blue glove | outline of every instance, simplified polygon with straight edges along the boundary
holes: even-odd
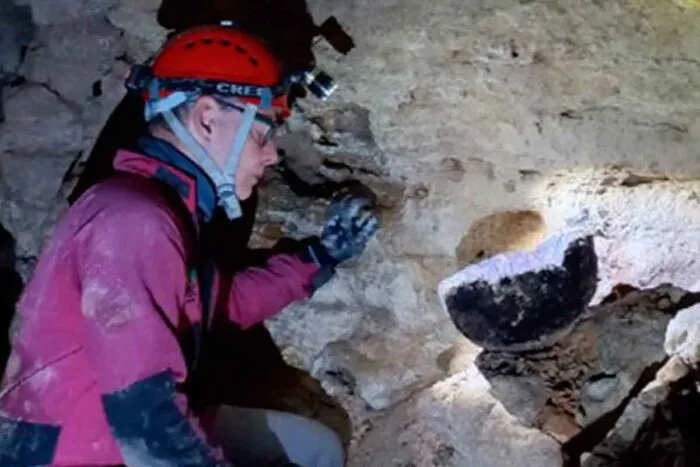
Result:
[[[367,244],[379,228],[379,220],[376,214],[373,200],[367,197],[357,196],[350,194],[346,194],[331,203],[328,214],[320,239],[328,254],[338,263],[342,262],[359,255],[363,252]]]

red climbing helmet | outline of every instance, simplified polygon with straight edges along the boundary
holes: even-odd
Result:
[[[267,135],[273,135],[278,123],[262,115],[257,111],[272,109],[284,120],[290,115],[288,104],[288,92],[291,82],[284,77],[282,65],[260,39],[232,27],[222,25],[195,27],[179,34],[167,41],[151,65],[136,65],[125,83],[128,89],[142,93],[145,99],[144,115],[147,122],[160,114],[174,134],[187,149],[191,156],[215,183],[219,203],[231,220],[241,216],[241,208],[235,194],[235,173],[243,150],[254,122],[262,120],[270,129]],[[174,112],[179,106],[204,94],[234,97],[244,102],[239,110],[242,114],[234,139],[230,155],[223,169],[217,165]]]
[[[228,26],[210,25],[189,29],[171,38],[162,48],[150,67],[139,65],[133,68],[127,83],[129,89],[139,89],[145,92],[148,100],[161,99],[176,91],[191,93],[214,94],[234,97],[257,106],[262,109],[272,107],[284,118],[289,117],[288,94],[290,83],[284,77],[282,65],[262,40],[248,33]]]

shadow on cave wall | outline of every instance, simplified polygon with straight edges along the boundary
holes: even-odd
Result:
[[[348,414],[323,391],[319,383],[304,372],[287,365],[270,334],[262,324],[244,331],[231,324],[220,322],[211,336],[203,358],[201,383],[193,386],[193,401],[202,400],[286,410],[319,419],[341,434],[345,441],[349,441],[351,430]],[[287,70],[293,72],[314,67],[313,41],[320,36],[326,37],[340,53],[345,53],[353,46],[351,38],[345,34],[333,18],[317,27],[304,0],[278,0],[234,1],[212,0],[197,2],[189,0],[163,0],[157,14],[158,23],[172,34],[195,25],[217,23],[224,19],[229,19],[264,38],[283,61]],[[139,97],[129,94],[117,105],[97,138],[75,187],[68,197],[73,204],[89,187],[113,173],[112,160],[117,149],[135,149],[137,136],[144,132],[143,105]],[[255,263],[258,255],[247,247],[254,223],[258,197],[255,192],[251,198],[242,203],[243,217],[232,222],[227,220],[221,210],[217,211],[212,221],[202,232],[202,242],[214,249],[212,253],[219,267],[232,273]],[[296,192],[311,196],[330,197],[335,190],[325,185],[316,190],[311,187],[299,188],[300,180],[286,170],[285,179]],[[291,100],[307,97],[305,90],[300,87],[293,89]],[[216,385],[205,383],[215,378]]]
[[[10,351],[9,330],[14,313],[15,305],[22,291],[23,285],[21,277],[15,268],[16,255],[15,246],[15,240],[9,231],[0,223],[0,334],[0,374],[3,374],[6,362]]]

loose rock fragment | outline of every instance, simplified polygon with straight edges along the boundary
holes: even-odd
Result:
[[[674,355],[679,357],[687,364],[696,368],[700,360],[700,303],[678,313],[669,324],[666,332],[664,348],[669,355]]]

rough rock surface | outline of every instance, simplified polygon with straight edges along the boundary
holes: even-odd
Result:
[[[166,31],[157,24],[156,14],[162,0],[120,0],[108,13],[108,19],[113,25],[123,32],[125,41],[126,53],[128,60],[136,62],[142,62],[149,58],[163,43],[166,37]]]
[[[653,290],[631,292],[621,299],[589,310],[589,318],[578,324],[570,334],[548,349],[524,353],[484,352],[477,357],[476,364],[493,386],[492,393],[511,412],[529,426],[536,426],[562,442],[569,440],[583,428],[592,424],[619,407],[648,369],[662,364],[666,358],[664,350],[664,333],[668,323],[676,312],[698,298],[673,288],[661,287]]]
[[[642,391],[628,404],[610,432],[601,443],[597,445],[581,464],[584,467],[613,467],[629,465],[640,466],[689,466],[700,465],[700,450],[697,445],[697,418],[700,414],[700,394],[697,389],[695,378],[689,374],[689,368],[677,357],[669,360],[658,372],[655,379],[644,387]]]
[[[445,376],[445,372],[436,363],[439,356],[451,347],[459,335],[441,314],[417,313],[416,307],[426,303],[437,303],[434,293],[441,275],[454,267],[454,258],[395,257],[384,247],[381,232],[364,256],[341,267],[336,278],[319,291],[311,301],[291,307],[267,324],[289,361],[311,370],[317,378],[342,378],[374,409],[383,409]],[[341,182],[352,178],[362,181],[377,194],[383,223],[391,225],[404,193],[403,185],[381,169],[382,155],[377,150],[364,109],[353,104],[315,115],[311,123],[292,122],[297,133],[280,142],[287,155],[286,165],[299,176],[304,184],[318,187],[328,181]],[[267,209],[260,212],[257,233],[259,244],[269,243],[282,234],[300,236],[319,233],[326,203],[313,199],[312,191],[303,198],[295,197],[292,188],[279,183],[281,176],[275,176],[262,189],[261,202]],[[420,340],[424,345],[406,348],[406,339]],[[312,332],[311,322],[318,332]]]
[[[648,289],[667,282],[689,290],[698,290],[700,212],[697,208],[700,168],[696,155],[700,136],[700,10],[682,9],[670,0],[544,1],[502,0],[425,2],[420,0],[354,0],[343,2],[308,1],[315,18],[336,15],[358,45],[348,56],[340,58],[321,42],[317,49],[318,62],[340,81],[339,91],[327,103],[305,102],[299,112],[310,119],[293,122],[294,135],[281,144],[288,151],[286,164],[300,179],[293,185],[284,169],[272,174],[263,190],[256,241],[263,245],[283,235],[301,236],[318,232],[325,202],[316,199],[325,182],[359,178],[379,195],[384,228],[363,257],[341,267],[338,276],[310,301],[291,307],[268,325],[289,362],[309,370],[328,386],[339,384],[354,394],[347,400],[349,410],[388,408],[409,398],[388,416],[395,438],[375,432],[357,452],[377,465],[392,465],[381,453],[416,464],[501,466],[500,461],[519,464],[529,440],[538,440],[532,465],[547,465],[555,444],[536,431],[520,427],[484,390],[471,400],[469,384],[458,383],[475,352],[440,309],[436,284],[459,268],[456,250],[477,224],[495,213],[530,211],[542,219],[541,229],[551,233],[571,230],[595,236],[600,278],[595,304],[620,282]],[[38,33],[18,71],[27,80],[4,92],[7,119],[0,127],[0,220],[17,238],[19,267],[26,278],[44,237],[65,205],[57,179],[70,181],[106,117],[121,96],[124,63],[149,57],[165,33],[152,21],[156,3],[127,0],[15,0],[30,8]],[[472,254],[483,258],[536,244],[538,226],[518,230],[522,222],[516,216],[500,223]],[[407,449],[385,444],[398,437],[408,412],[416,421],[406,435]],[[519,401],[541,393],[542,378],[531,378]],[[547,421],[569,434],[571,419],[557,413]],[[409,459],[401,453],[412,446],[426,450]],[[539,398],[523,408],[538,414]],[[492,380],[493,389],[516,391]],[[46,174],[40,184],[31,171]],[[473,447],[488,437],[488,448]]]
[[[665,329],[672,317],[682,306],[671,302],[671,297],[683,292],[676,289],[657,289],[643,294],[633,293],[603,309],[595,310],[594,324],[597,330],[597,373],[589,376],[582,386],[578,410],[578,420],[582,425],[586,425],[613,409],[630,393],[633,386],[638,381],[645,369],[664,362],[666,358],[663,345]]]
[[[595,235],[601,278],[593,303],[601,301],[618,282],[648,289],[667,282],[691,290],[700,274],[695,233],[700,227],[697,199],[699,166],[695,155],[700,137],[700,106],[695,98],[700,69],[697,53],[700,24],[697,13],[679,8],[671,2],[639,1],[581,2],[557,0],[542,2],[500,1],[431,3],[357,0],[340,4],[310,0],[310,8],[317,19],[333,13],[356,39],[357,49],[340,59],[324,45],[318,47],[319,63],[341,83],[338,93],[326,103],[309,103],[304,110],[315,121],[329,122],[324,116],[344,108],[364,109],[369,129],[324,127],[308,130],[310,143],[303,152],[288,151],[288,159],[333,158],[337,173],[360,173],[374,189],[380,181],[391,181],[395,189],[383,213],[384,229],[363,258],[343,268],[342,273],[310,302],[293,308],[269,326],[290,359],[323,374],[322,365],[332,372],[335,365],[323,348],[339,340],[354,348],[362,348],[368,332],[385,344],[375,370],[364,376],[365,363],[342,363],[357,381],[385,385],[392,401],[400,400],[414,381],[395,378],[394,368],[409,367],[427,377],[425,385],[439,375],[433,357],[453,344],[434,330],[443,326],[434,284],[457,270],[455,250],[474,222],[496,212],[529,210],[539,213],[549,233],[574,230]],[[293,203],[288,192],[266,198],[271,212],[260,221],[276,220],[281,233],[303,234],[315,232],[321,209],[310,203]],[[508,247],[498,240],[483,248],[494,255]],[[330,323],[329,332],[318,333],[318,317]],[[392,325],[370,327],[380,316]]]
[[[637,250],[660,251],[628,274],[636,286],[655,286],[667,279],[681,279],[687,262],[675,255],[660,254],[668,230],[686,232],[678,226],[695,215],[682,206],[695,185],[658,187],[654,192],[676,189],[681,193],[651,204],[638,202],[637,196],[648,197],[628,185],[617,189],[626,172],[616,175],[605,168],[614,165],[645,173],[668,174],[673,178],[693,177],[698,168],[693,155],[698,136],[699,113],[688,85],[697,79],[697,15],[665,2],[642,1],[582,2],[568,1],[526,2],[512,1],[470,2],[448,1],[429,5],[416,1],[397,3],[393,1],[368,2],[359,0],[339,5],[323,2],[310,2],[320,18],[333,12],[361,40],[352,55],[328,66],[343,84],[335,101],[354,101],[370,110],[373,131],[393,173],[402,176],[410,188],[422,186],[426,196],[405,201],[401,219],[403,228],[385,240],[399,254],[448,255],[473,221],[496,210],[529,208],[540,211],[551,230],[558,231],[588,208],[592,217],[584,226],[607,236],[615,255],[607,255],[603,283],[611,278],[608,288],[621,280],[619,268],[627,268]],[[444,160],[449,158],[468,168],[459,182],[444,172]],[[658,212],[660,217],[637,228],[641,213]],[[602,219],[597,210],[607,204]],[[610,193],[598,193],[610,184]]]
[[[359,440],[352,451],[349,466],[400,466],[404,467],[453,466],[488,466],[529,465],[541,467],[554,467],[563,465],[558,443],[535,429],[523,427],[488,392],[489,383],[472,367],[432,386],[411,400],[396,406],[385,417],[374,420],[365,429],[364,437]]]
[[[696,305],[692,307],[682,311],[675,316],[669,325],[666,331],[665,342],[665,349],[668,354],[676,356],[680,358],[690,366],[697,367],[700,362],[700,305]]]
[[[109,8],[117,4],[120,0],[14,0],[16,4],[30,6],[31,8],[33,21],[38,25],[42,26],[47,25],[54,25],[60,23],[68,23],[88,17],[93,15],[98,16],[105,13]]]
[[[87,137],[94,138],[111,111],[123,94],[123,79],[126,75],[126,69],[121,59],[125,52],[125,45],[120,30],[113,26],[104,15],[83,16],[71,22],[52,23],[38,29],[35,43],[27,55],[20,71],[30,82],[40,83],[80,114],[88,132]],[[87,148],[94,142],[90,139],[84,142],[75,141]]]
[[[31,10],[24,6],[17,5],[11,0],[0,0],[0,124],[4,121],[5,117],[3,93],[6,85],[10,84],[17,78],[16,72],[33,37],[35,28],[31,18]]]
[[[19,35],[25,41],[30,29],[34,37],[23,55],[21,64],[17,58],[13,71],[20,77],[3,93],[4,121],[0,126],[0,220],[16,238],[20,271],[25,279],[30,275],[33,263],[59,215],[67,206],[64,196],[80,165],[81,157],[94,142],[94,138],[123,92],[122,78],[125,70],[121,57],[125,50],[120,31],[105,19],[108,8],[118,2],[46,2],[37,0],[17,3],[30,12],[34,25]]]
[[[26,7],[15,4],[12,0],[0,0],[0,48],[0,83],[2,83],[4,76],[15,73],[21,61],[23,53],[23,48],[28,46],[32,38],[34,31],[34,26],[31,16],[31,10]]]

